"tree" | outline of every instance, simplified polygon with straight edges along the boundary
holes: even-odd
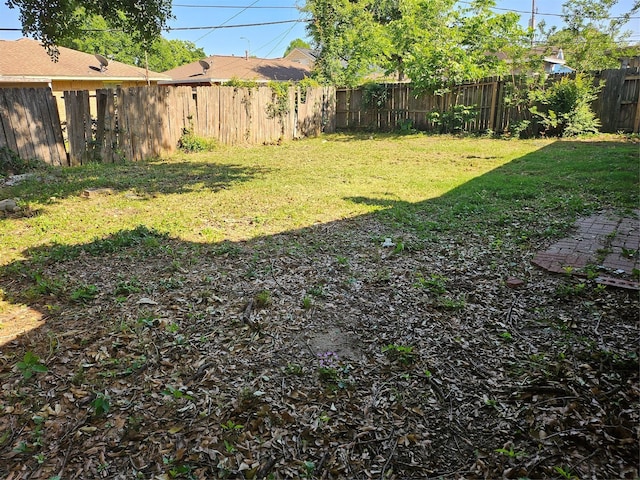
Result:
[[[309,49],[311,48],[311,45],[307,42],[299,38],[292,40],[287,48],[284,53],[283,57],[286,57],[290,52],[296,48],[300,48]]]
[[[565,53],[565,57],[569,66],[580,72],[619,67],[618,57],[625,54],[623,45],[630,32],[624,31],[624,26],[633,14],[640,10],[640,2],[635,2],[634,6],[626,13],[615,17],[611,15],[611,8],[617,4],[619,0],[566,0],[562,7],[564,27],[559,29],[555,26],[547,29],[545,23],[541,22],[540,28],[546,45],[562,47]]]
[[[312,20],[307,28],[315,43],[320,48],[314,67],[314,72],[318,80],[335,84],[351,86],[358,84],[366,74],[371,71],[378,53],[384,47],[379,43],[385,39],[380,33],[380,24],[376,22],[369,7],[376,2],[372,0],[308,0],[304,9],[312,15]]]
[[[195,46],[192,42],[177,40],[168,40],[162,37],[158,37],[147,46],[136,41],[128,34],[116,29],[112,29],[110,24],[102,17],[98,15],[87,15],[83,8],[75,13],[83,18],[80,34],[72,39],[63,39],[59,45],[88,53],[99,53],[117,61],[145,68],[145,56],[149,69],[160,72],[171,69],[184,64],[193,62],[206,56],[204,50]]]
[[[4,0],[10,8],[18,8],[24,35],[32,36],[40,41],[55,58],[57,54],[56,45],[60,45],[63,40],[78,37],[84,19],[78,15],[78,7],[83,7],[88,15],[100,15],[106,19],[114,26],[130,33],[134,41],[148,45],[159,36],[171,15],[171,0],[73,0],[53,1],[31,0]]]
[[[321,79],[347,85],[359,83],[364,75],[377,70],[396,74],[401,80],[407,73],[416,88],[433,91],[444,85],[508,72],[509,67],[496,53],[523,48],[526,35],[519,25],[519,18],[515,13],[497,14],[490,9],[496,4],[493,0],[473,0],[469,7],[459,8],[455,0],[308,0],[305,8],[313,17],[308,29],[320,49],[316,72]]]

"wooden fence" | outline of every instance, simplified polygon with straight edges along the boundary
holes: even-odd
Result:
[[[334,131],[334,123],[325,121],[333,116],[335,92],[333,88],[315,88],[302,92],[296,88],[289,89],[284,108],[278,110],[273,107],[278,100],[270,87],[244,88],[208,86],[204,87],[174,87],[152,86],[110,90],[97,90],[96,95],[97,112],[91,113],[87,92],[64,92],[69,144],[70,165],[80,164],[91,158],[99,158],[109,163],[120,159],[137,160],[169,154],[177,148],[180,137],[188,130],[198,136],[217,140],[222,144],[254,144],[269,143],[301,137],[318,135],[322,131]],[[280,114],[269,114],[275,110]]]
[[[64,93],[67,145],[64,140],[56,103],[49,89],[0,89],[0,147],[7,147],[23,158],[39,158],[53,165],[76,165],[97,158],[110,162],[122,159],[137,160],[169,154],[175,150],[184,131],[189,129],[198,136],[216,139],[222,144],[257,144],[317,135],[322,131],[333,132],[337,128],[391,130],[408,124],[420,130],[433,130],[436,126],[428,121],[427,114],[434,110],[444,111],[454,105],[475,105],[479,114],[464,127],[471,131],[507,131],[512,123],[530,117],[526,108],[518,109],[507,104],[510,83],[497,77],[478,82],[460,85],[444,96],[425,95],[415,96],[409,84],[386,85],[384,107],[373,109],[364,104],[362,89],[315,88],[304,91],[290,87],[285,108],[276,110],[277,99],[271,88],[199,87],[141,87],[96,91],[96,102],[90,102],[89,91],[69,91]],[[640,132],[640,68],[604,71],[597,74],[595,79],[606,83],[592,106],[602,123],[602,132]]]
[[[511,107],[507,102],[512,86],[512,81],[496,77],[456,86],[446,95],[415,95],[410,84],[386,84],[384,107],[380,108],[372,108],[365,104],[365,92],[363,88],[351,89],[337,89],[336,94],[336,128],[345,129],[392,130],[409,123],[418,130],[430,131],[438,129],[436,125],[429,121],[427,115],[433,111],[445,111],[456,105],[474,105],[478,112],[475,119],[465,124],[465,131],[480,132],[490,130],[498,132],[507,131],[514,122],[530,119],[531,115],[526,108]],[[638,133],[640,126],[640,69],[605,70],[594,75],[596,82],[604,82],[604,87],[593,104],[593,109],[602,124],[601,131],[611,133],[621,131]]]
[[[277,109],[271,108],[277,101],[271,88],[197,87],[173,87],[153,86],[95,91],[95,102],[90,102],[90,91],[65,91],[64,98],[66,123],[62,128],[55,99],[49,89],[0,89],[0,147],[5,146],[23,158],[39,158],[53,165],[79,165],[93,159],[112,162],[123,159],[134,161],[168,154],[176,150],[180,138],[187,129],[199,136],[216,139],[222,144],[257,144],[317,135],[322,131],[330,132],[335,130],[335,88],[314,88],[301,91],[297,88],[290,88],[283,108]],[[63,137],[63,130],[66,135],[66,145]]]
[[[16,153],[23,159],[40,158],[53,165],[67,165],[67,158],[57,106],[49,88],[0,89],[0,148],[5,147]]]

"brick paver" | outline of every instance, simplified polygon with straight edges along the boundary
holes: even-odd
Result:
[[[639,290],[640,284],[633,279],[640,267],[639,255],[640,247],[640,210],[635,210],[633,217],[620,217],[605,213],[600,213],[580,219],[575,223],[576,231],[571,237],[562,239],[549,247],[546,251],[538,253],[531,262],[546,270],[556,273],[568,273],[583,274],[586,266],[595,266],[602,274],[596,281],[602,284]]]

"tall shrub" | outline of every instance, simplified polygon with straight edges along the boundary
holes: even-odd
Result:
[[[531,91],[530,100],[535,105],[529,108],[531,112],[537,120],[542,129],[541,133],[548,136],[574,136],[589,133],[596,133],[601,123],[591,108],[591,102],[596,99],[598,93],[602,87],[594,85],[592,78],[583,74],[577,74],[574,78],[564,77],[543,87]]]

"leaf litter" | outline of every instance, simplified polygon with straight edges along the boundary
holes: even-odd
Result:
[[[532,268],[535,246],[506,241],[498,250],[482,235],[452,236],[442,233],[424,240],[369,218],[344,221],[221,248],[160,237],[153,248],[135,245],[102,255],[86,254],[40,265],[42,278],[59,279],[71,287],[95,285],[94,297],[75,303],[63,294],[42,296],[34,307],[45,313],[45,325],[4,345],[0,357],[0,476],[9,479],[95,478],[388,479],[421,478],[636,478],[638,474],[638,296],[630,291],[592,286],[569,295],[564,285],[576,281]],[[6,291],[18,297],[33,284],[28,274],[5,277]],[[26,379],[18,365],[31,351],[43,366]],[[510,288],[506,281],[514,276],[525,281],[523,288]],[[393,250],[381,244],[395,233]]]

